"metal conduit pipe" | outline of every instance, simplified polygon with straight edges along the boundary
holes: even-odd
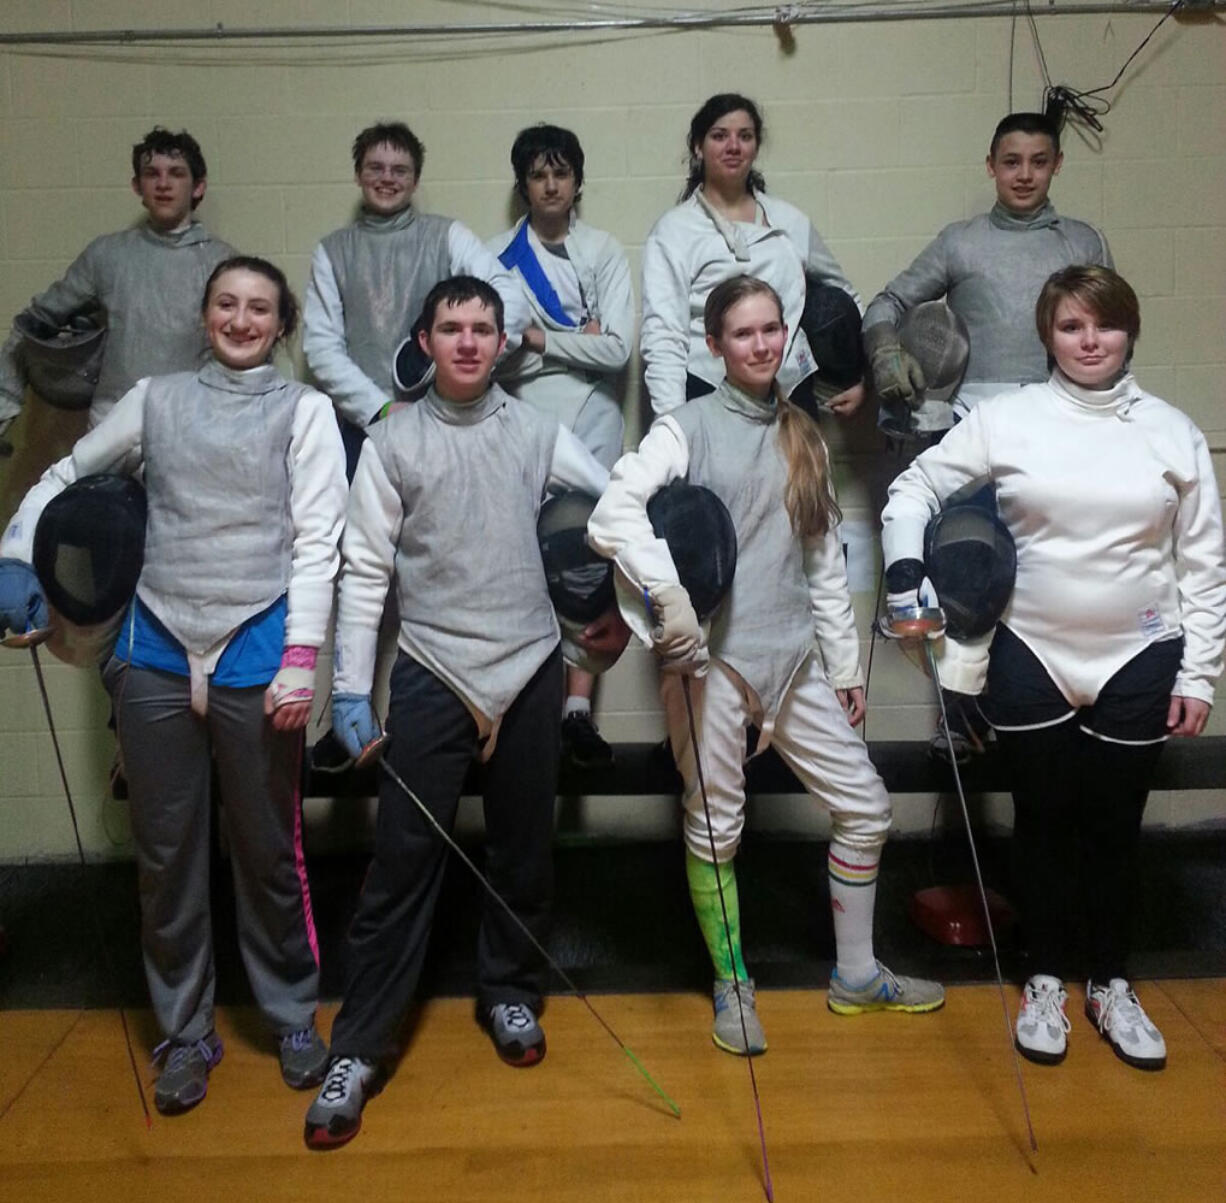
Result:
[[[202,29],[124,29],[69,32],[57,31],[0,34],[0,46],[130,45],[169,42],[288,41],[382,38],[434,38],[495,35],[589,33],[775,26],[785,28],[799,25],[914,20],[1025,16],[1012,0],[958,4],[831,4],[815,10],[807,5],[790,5],[750,12],[682,13],[671,16],[622,17],[457,24],[414,23],[376,26],[227,27],[222,24]],[[1102,3],[1063,2],[1051,0],[1035,15],[1070,15],[1162,13],[1173,7],[1170,0],[1122,0]],[[1226,8],[1226,0],[1185,0],[1181,7],[1191,11],[1211,12]]]

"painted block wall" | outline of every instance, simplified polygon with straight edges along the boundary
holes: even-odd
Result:
[[[0,48],[0,326],[59,274],[90,238],[140,218],[129,184],[128,148],[154,123],[193,131],[211,168],[201,220],[240,249],[274,258],[301,291],[315,242],[355,212],[349,145],[356,131],[377,118],[404,119],[427,144],[420,207],[453,215],[488,237],[515,218],[508,153],[516,130],[541,119],[575,128],[588,154],[583,216],[621,239],[636,271],[650,224],[675,200],[683,175],[684,135],[692,113],[711,92],[739,89],[764,107],[768,135],[760,162],[770,189],[808,212],[866,301],[942,227],[989,207],[993,193],[982,163],[993,124],[1011,107],[1036,108],[1042,85],[1029,34],[1019,25],[1010,73],[1010,21],[992,18],[801,26],[788,47],[768,28],[585,36],[293,40],[137,46]],[[1051,194],[1059,210],[1099,224],[1142,300],[1143,330],[1135,365],[1143,385],[1185,409],[1206,430],[1220,466],[1226,456],[1226,416],[1221,382],[1226,360],[1226,123],[1226,30],[1211,19],[1168,21],[1131,66],[1096,139],[1067,134],[1065,166]],[[268,0],[257,9],[228,0],[171,0],[151,10],[130,0],[8,0],[0,9],[0,32],[261,26],[306,27],[528,19],[522,7],[390,0]],[[0,652],[0,862],[75,854],[58,776],[27,655]],[[127,807],[105,796],[112,749],[106,701],[95,676],[49,662],[46,678],[90,855],[128,856]],[[881,495],[899,464],[885,455],[868,414],[828,430],[853,547],[853,588],[866,653],[877,569],[872,541]],[[1106,83],[1157,20],[1153,15],[1056,16],[1037,20],[1052,80],[1085,89]],[[890,646],[877,645],[871,665],[869,735],[873,738],[926,739],[934,722],[927,681]],[[633,648],[605,680],[597,702],[601,727],[612,740],[656,740],[664,731],[648,654]],[[81,426],[34,399],[10,432],[16,453],[0,463],[0,517],[5,519],[38,471],[67,450]],[[564,836],[665,834],[676,824],[670,800],[584,799],[560,807]],[[1226,797],[1214,791],[1154,798],[1150,822],[1225,820]],[[344,844],[363,833],[370,809],[317,800],[308,815],[323,840]],[[824,822],[800,799],[769,799],[755,809],[761,826],[821,832]],[[927,830],[932,799],[897,798],[899,828]],[[642,431],[637,361],[628,382],[629,439]],[[1007,800],[987,799],[988,818],[1008,822]],[[570,16],[566,5],[540,3],[531,15]],[[1220,709],[1209,730],[1226,732]]]

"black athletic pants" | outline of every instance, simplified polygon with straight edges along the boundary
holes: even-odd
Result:
[[[1002,625],[993,640],[987,687],[981,708],[994,726],[1008,766],[1015,810],[1013,844],[1015,891],[1031,956],[1031,971],[1108,982],[1113,976],[1126,978],[1137,846],[1149,784],[1163,746],[1164,737],[1169,700],[1182,655],[1182,639],[1152,644],[1127,663],[1107,682],[1093,705],[1074,712],[1036,657],[1019,638]]]
[[[380,1060],[395,1055],[398,1033],[418,982],[449,851],[413,803],[387,775],[382,773],[374,851],[348,937],[345,999],[332,1029],[331,1053]],[[562,702],[562,663],[556,648],[515,700],[503,718],[485,777],[486,876],[537,939],[545,940],[553,886],[552,845]],[[400,652],[393,670],[387,728],[391,738],[387,754],[390,764],[448,832],[453,830],[466,771],[479,747],[477,727],[471,713],[450,687],[417,661]],[[500,1003],[521,1002],[539,1012],[547,969],[537,951],[498,904],[486,894],[478,942],[478,1010]]]

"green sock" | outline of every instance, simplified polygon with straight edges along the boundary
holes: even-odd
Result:
[[[741,981],[749,979],[742,953],[738,894],[734,868],[732,860],[715,866],[686,850],[686,874],[697,921],[709,951],[717,979],[732,980],[734,965],[736,978]],[[726,932],[720,901],[721,885],[728,919],[728,928]]]

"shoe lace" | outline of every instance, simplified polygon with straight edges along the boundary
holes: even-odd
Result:
[[[527,1006],[517,1003],[503,1004],[503,1022],[508,1029],[524,1031],[529,1029],[535,1024],[535,1017]]]
[[[194,1052],[208,1064],[211,1059],[212,1051],[206,1041],[202,1038],[197,1040],[184,1042],[171,1039],[165,1040],[155,1047],[152,1054],[153,1068],[157,1068],[164,1057],[164,1063],[161,1067],[164,1072],[173,1073],[185,1067]]]
[[[314,1028],[304,1028],[281,1037],[280,1046],[294,1052],[301,1052],[312,1047],[315,1036]]]
[[[1059,1026],[1066,1034],[1071,1031],[1071,1023],[1064,1008],[1067,997],[1066,991],[1049,987],[1037,988],[1027,985],[1027,1010],[1032,1012],[1037,1023]]]
[[[358,1070],[358,1062],[357,1058],[339,1057],[332,1062],[320,1091],[320,1098],[325,1101],[334,1103],[346,1099],[351,1087],[351,1080]]]
[[[1100,1033],[1117,1023],[1127,1026],[1139,1026],[1145,1017],[1138,1001],[1131,990],[1121,992],[1108,988],[1100,999],[1097,1011],[1097,1025]]]

